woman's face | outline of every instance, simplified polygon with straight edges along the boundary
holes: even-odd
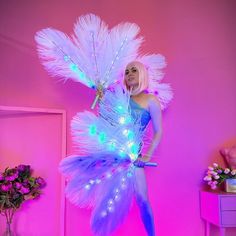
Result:
[[[126,67],[125,74],[125,81],[127,86],[130,87],[137,87],[139,84],[139,72],[136,66],[134,66],[136,65],[132,63],[130,64]]]

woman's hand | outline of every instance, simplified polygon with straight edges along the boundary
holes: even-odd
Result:
[[[144,168],[145,164],[145,162],[140,159],[142,158],[140,158],[136,159],[133,163],[133,165],[140,168]]]
[[[98,96],[98,99],[101,100],[103,98],[104,92],[102,87],[100,86],[99,85],[96,91],[96,96]]]
[[[136,167],[143,168],[145,166],[146,162],[149,162],[150,161],[150,157],[146,155],[142,156],[136,159],[133,163]]]

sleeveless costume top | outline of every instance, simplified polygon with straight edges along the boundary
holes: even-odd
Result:
[[[136,122],[140,122],[140,130],[143,132],[146,128],[151,118],[150,114],[148,110],[142,107],[130,97],[130,105],[131,115],[134,119]]]

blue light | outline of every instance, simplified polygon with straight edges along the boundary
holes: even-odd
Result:
[[[129,130],[128,135],[128,139],[130,140],[134,138],[134,132],[133,132]]]
[[[85,74],[78,70],[78,73],[81,79],[84,80],[86,78],[85,75]]]
[[[86,82],[89,87],[94,88],[95,88],[95,84],[85,76],[87,75],[81,71],[76,64],[73,63],[69,65],[70,69],[74,72],[77,73],[81,80]],[[65,60],[66,55],[64,58]]]
[[[104,143],[106,140],[106,134],[103,132],[100,133],[98,138],[100,143]]]
[[[70,69],[75,72],[78,72],[79,70],[77,65],[75,64],[70,64]]]
[[[97,130],[96,126],[94,125],[90,125],[89,128],[89,134],[92,136],[96,134]]]
[[[121,124],[125,124],[126,120],[125,117],[121,116],[119,119],[119,123]]]
[[[116,107],[118,112],[120,113],[124,113],[124,107],[120,105],[119,105]]]
[[[135,145],[132,145],[130,149],[131,151],[132,152],[130,153],[137,154],[139,149],[138,146],[134,144]]]
[[[64,61],[67,61],[65,62],[69,61],[70,57],[66,55],[64,57]]]
[[[125,152],[122,148],[119,152],[119,156],[123,158],[126,156]]]
[[[127,173],[127,177],[132,177],[133,175],[130,171]]]
[[[110,141],[108,144],[108,150],[113,151],[115,151],[116,147],[116,145],[115,141]]]
[[[78,74],[79,76],[82,80],[85,80],[86,78],[85,74],[81,71],[79,69],[77,65],[75,64],[70,64],[70,69]]]

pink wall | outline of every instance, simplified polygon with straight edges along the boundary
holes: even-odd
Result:
[[[79,84],[69,81],[64,85],[49,77],[40,64],[36,54],[34,38],[35,32],[46,27],[53,27],[68,33],[72,32],[73,23],[79,15],[91,12],[101,16],[111,26],[123,21],[129,21],[137,23],[141,28],[141,34],[145,36],[146,41],[143,47],[143,52],[160,52],[166,56],[168,63],[165,80],[172,84],[175,94],[175,99],[163,116],[164,136],[154,159],[159,162],[159,167],[155,169],[147,169],[150,198],[154,211],[157,231],[157,235],[190,236],[199,236],[204,234],[204,226],[199,213],[199,192],[206,167],[211,163],[220,159],[218,149],[224,144],[229,145],[236,141],[236,125],[235,121],[236,113],[236,81],[235,54],[236,50],[235,11],[236,4],[234,0],[223,1],[219,0],[211,1],[188,0],[164,1],[143,0],[137,1],[120,0],[74,1],[37,1],[10,1],[0,2],[0,48],[1,56],[0,79],[0,105],[43,107],[66,109],[68,113],[68,154],[72,153],[69,130],[69,121],[76,111],[81,111],[88,108],[93,98],[94,92]],[[90,211],[82,209],[78,209],[68,203],[66,214],[67,218],[66,231],[68,236],[83,235],[91,235],[89,228],[89,221]],[[145,235],[135,203],[129,217],[115,235]],[[212,227],[214,236],[218,234],[216,228]],[[233,235],[236,231],[228,230],[228,235]]]

